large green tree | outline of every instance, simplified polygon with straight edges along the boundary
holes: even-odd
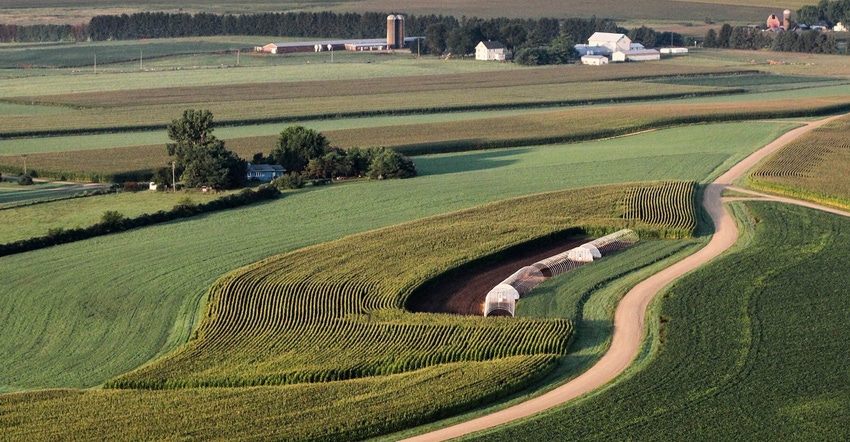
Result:
[[[277,145],[271,152],[269,156],[269,161],[274,164],[278,164],[284,167],[288,173],[295,172],[303,172],[311,160],[323,157],[330,149],[330,144],[323,134],[317,131],[300,126],[290,126],[281,132]]]
[[[182,118],[173,120],[167,128],[168,136],[173,142],[167,144],[168,154],[173,157],[184,185],[188,187],[197,187],[208,186],[218,189],[227,189],[239,187],[245,183],[247,172],[247,163],[232,152],[226,149],[224,141],[218,139],[212,134],[213,128],[213,116],[210,110],[202,110],[188,109],[183,112]]]

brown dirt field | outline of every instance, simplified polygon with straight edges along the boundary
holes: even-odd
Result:
[[[552,240],[542,245],[513,253],[508,253],[488,263],[477,265],[460,275],[443,277],[426,288],[413,294],[408,302],[407,309],[416,312],[445,313],[464,315],[483,315],[483,306],[486,295],[494,287],[506,278],[521,268],[581,245],[590,240],[571,237]]]

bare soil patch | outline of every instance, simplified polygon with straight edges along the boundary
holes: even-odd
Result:
[[[422,286],[413,293],[407,303],[407,309],[416,312],[445,313],[464,315],[483,315],[483,308],[486,295],[495,286],[521,268],[576,247],[589,240],[574,234],[572,235],[550,238],[515,247],[446,273]]]

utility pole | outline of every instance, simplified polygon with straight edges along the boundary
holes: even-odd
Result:
[[[236,66],[239,66],[240,56],[240,51],[241,50],[237,49],[237,57]]]
[[[172,161],[172,192],[176,194],[176,161]]]
[[[144,70],[143,69],[142,61],[143,59],[143,54],[141,50],[140,51],[140,71]]]

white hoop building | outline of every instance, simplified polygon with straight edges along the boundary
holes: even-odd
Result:
[[[567,272],[617,250],[631,246],[639,241],[638,234],[628,229],[623,229],[562,253],[540,261],[530,266],[524,267],[514,273],[491,290],[485,297],[484,316],[488,316],[497,311],[505,312],[514,317],[516,302],[544,280]]]

